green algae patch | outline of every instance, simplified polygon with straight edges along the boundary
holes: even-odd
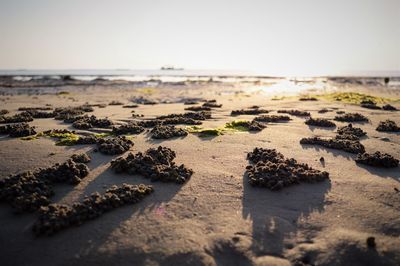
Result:
[[[52,138],[56,138],[57,140],[55,144],[58,146],[71,146],[76,144],[80,137],[77,134],[73,133],[59,133],[54,132],[47,134],[47,136]]]
[[[297,96],[274,96],[270,99],[273,101],[279,101],[288,100],[292,100],[297,98]]]
[[[137,89],[137,92],[148,95],[151,95],[157,93],[157,90],[155,88],[147,87],[143,87],[145,88],[141,88]]]
[[[224,128],[231,131],[235,131],[242,132],[249,131],[248,125],[249,121],[245,120],[235,120],[231,122],[225,124]]]
[[[136,137],[135,135],[122,135],[125,136],[126,139],[133,141]]]
[[[337,93],[333,93],[321,95],[316,96],[319,98],[332,101],[337,101],[345,103],[354,104],[359,104],[363,101],[372,101],[378,104],[380,104],[399,101],[400,99],[387,98],[376,96],[361,93],[351,92],[339,92]]]
[[[38,139],[38,136],[34,135],[30,135],[32,136],[21,137],[20,139],[26,141],[34,140]]]
[[[114,135],[111,133],[97,133],[93,135],[95,138],[104,138]]]
[[[213,128],[204,128],[200,126],[190,126],[185,128],[186,131],[190,133],[196,134],[200,137],[214,137],[223,135],[228,133],[245,132],[249,131],[249,128],[245,126],[248,125],[249,121],[245,120],[234,120],[234,121],[226,123],[225,125],[219,127]]]
[[[41,132],[39,133],[38,133],[34,135],[23,137],[19,138],[22,140],[27,141],[36,140],[42,136],[43,136],[43,133]]]
[[[200,126],[189,126],[191,127],[186,127],[185,130],[190,133],[198,134],[200,138],[201,137],[212,137],[219,136],[224,134],[224,129],[220,127],[218,128],[204,128]]]
[[[40,138],[41,137],[48,137],[57,139],[56,143],[55,144],[59,146],[68,146],[75,145],[77,140],[80,138],[77,134],[73,133],[65,133],[53,132],[47,133],[41,132],[37,134],[30,136],[19,138],[22,140],[28,141],[32,140],[36,140]]]
[[[97,140],[106,138],[110,136],[115,136],[111,133],[106,133],[108,132],[102,133],[91,134],[88,136],[82,136],[77,134],[73,131],[63,130],[51,130],[47,131],[41,132],[35,135],[19,138],[26,141],[39,139],[41,137],[46,137],[51,138],[56,140],[55,145],[60,146],[69,146],[81,144],[93,144],[91,137]],[[135,137],[133,136],[129,136],[128,134],[127,138],[132,139]],[[84,140],[89,137],[89,142]]]

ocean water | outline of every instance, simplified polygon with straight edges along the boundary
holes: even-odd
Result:
[[[202,81],[208,81],[212,78],[212,81],[227,83],[244,82],[264,82],[266,83],[284,79],[299,82],[305,82],[321,80],[326,80],[326,78],[294,78],[272,77],[265,75],[260,75],[254,72],[235,70],[163,70],[159,69],[153,70],[112,69],[83,69],[47,70],[43,69],[39,70],[30,70],[21,69],[17,70],[0,70],[0,76],[10,76],[17,81],[25,81],[45,79],[59,80],[66,76],[76,80],[87,81],[92,81],[98,79],[102,79],[111,81],[118,80],[137,82],[146,82],[154,80],[165,82],[169,82]],[[377,83],[377,79],[372,77],[384,77],[388,76],[392,77],[389,85],[398,87],[400,84],[400,75],[394,75],[398,72],[389,72],[385,73],[375,73],[380,75],[372,75],[373,73],[367,73],[359,76],[365,84]],[[384,80],[380,78],[378,82],[380,83]]]
[[[258,77],[253,73],[244,71],[222,70],[141,70],[119,69],[113,69],[109,70],[0,70],[0,76],[12,76],[15,80],[24,81],[39,79],[60,79],[64,76],[69,76],[75,80],[90,81],[100,78],[106,80],[122,80],[138,82],[141,81],[150,81],[156,79],[162,82],[174,82],[197,81],[208,81],[211,77],[213,81],[228,82],[234,82],[238,81],[245,82],[253,82],[257,81],[261,78],[269,78],[267,77]]]

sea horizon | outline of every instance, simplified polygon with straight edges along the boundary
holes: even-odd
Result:
[[[258,71],[223,69],[175,69],[171,70],[155,69],[130,69],[126,68],[104,69],[24,69],[0,69],[0,76],[95,76],[99,77],[110,76],[148,76],[152,77],[169,76],[181,77],[185,76],[202,77],[238,77],[273,78],[288,78],[303,77],[308,78],[331,77],[363,77],[367,78],[382,77],[400,77],[400,70],[378,71],[345,71],[338,73],[332,73],[309,75],[290,75],[271,73],[265,73]]]

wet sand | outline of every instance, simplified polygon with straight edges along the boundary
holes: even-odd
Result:
[[[71,204],[96,191],[101,193],[114,184],[151,184],[155,191],[136,204],[120,207],[82,225],[65,229],[54,235],[35,237],[31,228],[38,217],[38,212],[15,214],[9,204],[0,204],[0,240],[2,265],[272,265],[398,265],[400,261],[399,241],[400,229],[400,168],[379,168],[355,163],[356,154],[312,145],[300,145],[300,139],[308,137],[335,137],[337,128],[349,123],[333,120],[338,111],[364,114],[370,121],[366,123],[352,123],[368,134],[360,140],[368,153],[383,152],[400,159],[400,134],[395,132],[380,132],[376,130],[379,122],[389,119],[400,125],[400,112],[368,109],[358,105],[319,99],[315,101],[299,101],[305,93],[317,94],[332,91],[357,91],[388,98],[400,98],[399,91],[378,85],[369,86],[331,82],[316,90],[313,83],[306,88],[279,93],[266,85],[232,84],[208,84],[160,85],[150,88],[139,85],[94,85],[82,86],[1,88],[1,108],[11,111],[6,116],[16,114],[19,107],[40,107],[50,103],[53,108],[86,104],[106,104],[105,108],[93,107],[94,111],[87,114],[110,119],[117,125],[136,119],[150,119],[164,115],[187,112],[184,102],[190,100],[198,101],[215,99],[222,108],[212,108],[212,118],[200,122],[204,128],[216,128],[238,119],[251,120],[258,115],[231,115],[232,110],[248,109],[255,105],[269,111],[268,115],[283,115],[276,111],[293,109],[310,112],[312,118],[324,118],[334,122],[336,127],[317,127],[304,124],[307,118],[290,115],[291,120],[278,123],[266,123],[267,127],[260,131],[227,132],[220,136],[203,137],[190,133],[186,136],[168,139],[153,139],[147,129],[131,138],[135,145],[128,150],[136,153],[160,146],[167,147],[176,152],[176,164],[183,164],[193,170],[193,175],[183,184],[152,182],[140,175],[116,174],[110,167],[110,160],[127,155],[107,155],[94,151],[96,145],[57,146],[54,139],[43,137],[33,140],[23,140],[0,135],[0,178],[25,171],[64,162],[74,153],[87,152],[93,160],[87,164],[91,172],[76,186],[57,184],[51,201],[55,203]],[[314,168],[329,173],[329,179],[315,183],[302,183],[289,186],[277,191],[251,186],[245,173],[250,162],[245,157],[256,147],[276,150],[288,158],[293,158]],[[80,133],[107,132],[111,129],[97,128],[79,131],[61,120],[46,118],[28,122],[38,132],[53,129],[70,129]],[[126,104],[133,104],[132,100],[142,97],[159,102],[169,101],[173,103],[140,104],[135,108],[125,108],[121,105],[107,105],[114,100]],[[368,237],[375,237],[376,247],[367,246]],[[132,118],[132,110],[144,117]],[[400,108],[400,102],[391,102],[393,106]],[[318,113],[325,107],[329,112]],[[182,128],[186,125],[175,125]]]

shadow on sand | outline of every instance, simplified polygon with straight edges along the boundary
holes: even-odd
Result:
[[[320,212],[324,210],[325,197],[326,193],[330,190],[331,184],[329,180],[319,183],[311,184],[303,183],[285,188],[280,191],[271,191],[265,188],[253,187],[249,184],[246,173],[243,177],[244,196],[243,194],[243,218],[252,220],[252,243],[251,248],[256,256],[262,256],[266,255],[282,257],[285,247],[285,238],[296,233],[298,221],[309,216],[313,212]]]
[[[17,217],[2,210],[0,215],[5,221],[10,223],[6,230],[0,230],[0,234],[5,238],[1,242],[6,265],[23,265],[29,260],[30,265],[53,265],[61,262],[65,265],[80,265],[97,264],[111,258],[114,254],[109,254],[99,257],[101,247],[113,239],[112,233],[123,228],[123,224],[134,216],[139,217],[143,215],[162,215],[163,204],[168,203],[183,186],[171,183],[152,182],[144,177],[136,175],[116,174],[108,167],[109,162],[117,156],[109,156],[98,153],[89,153],[93,160],[88,165],[93,172],[107,166],[107,169],[94,176],[90,182],[85,186],[80,194],[80,201],[86,196],[96,191],[102,193],[112,185],[120,185],[124,183],[133,184],[151,184],[155,191],[136,204],[121,207],[104,214],[97,219],[85,222],[80,226],[65,229],[52,236],[35,237],[30,229],[37,217],[37,213]],[[134,266],[142,264],[149,257],[141,255],[143,251],[128,250]],[[73,187],[68,188],[64,186],[55,193],[54,202],[56,202],[68,193]],[[5,239],[13,238],[13,242],[6,245]],[[122,257],[117,254],[116,259]]]
[[[370,173],[374,175],[376,175],[383,178],[391,178],[397,181],[398,182],[400,182],[400,171],[399,167],[391,168],[380,168],[362,164],[360,163],[356,163],[357,166],[365,169]]]
[[[349,153],[341,150],[329,148],[322,146],[310,144],[300,144],[303,149],[310,149],[314,150],[318,152],[322,150],[323,150],[331,154],[335,157],[343,157],[348,160],[354,159],[356,155],[356,154]]]

